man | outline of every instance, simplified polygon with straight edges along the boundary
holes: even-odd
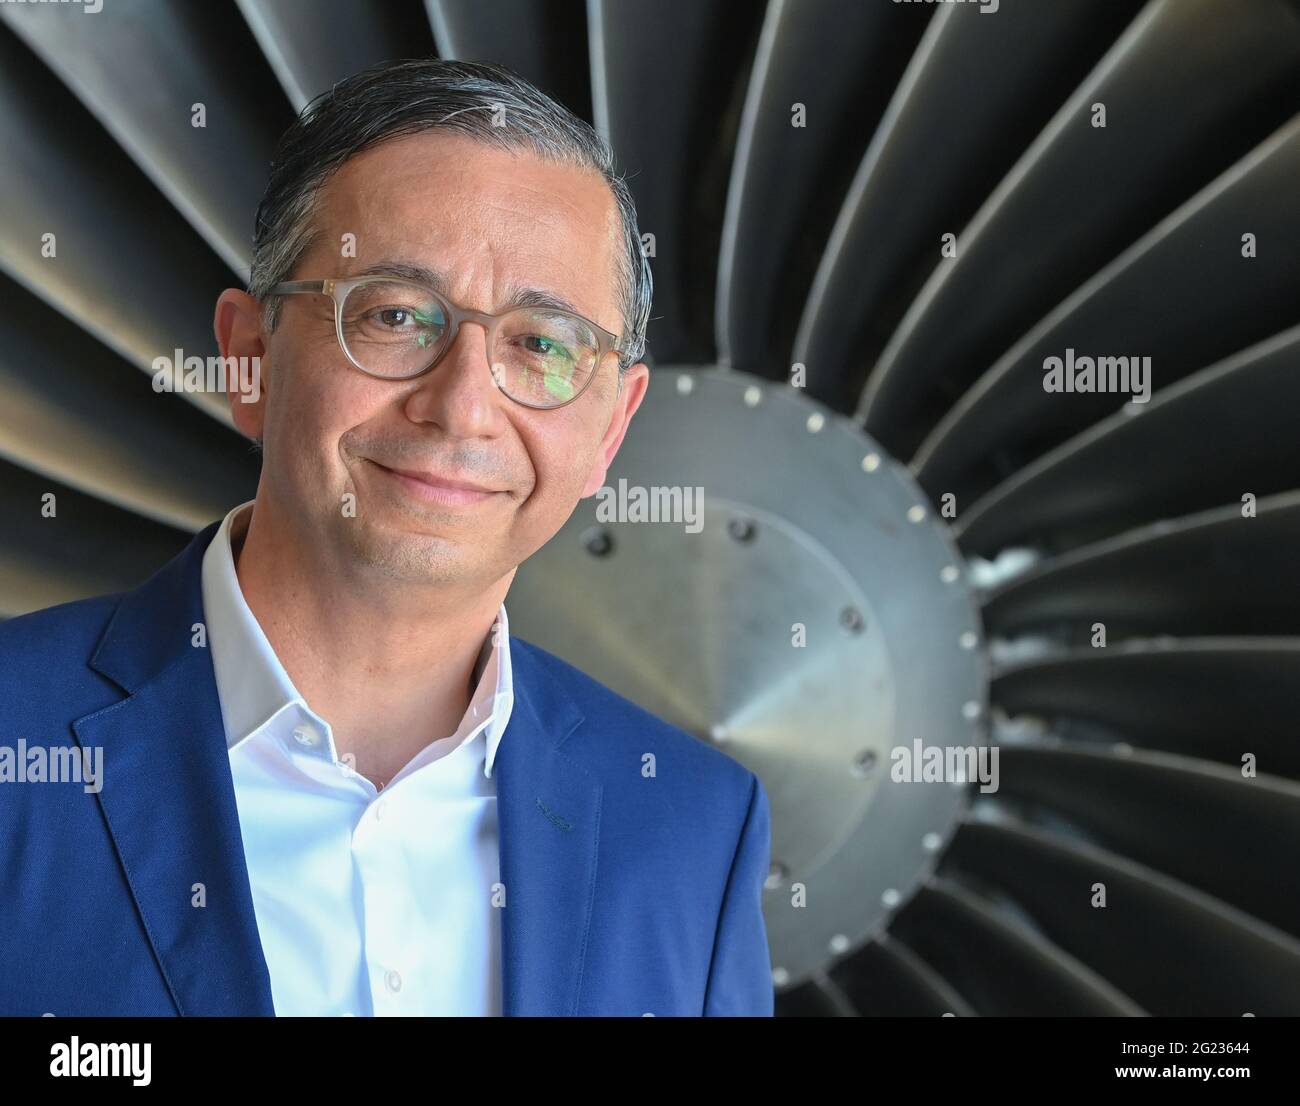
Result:
[[[257,498],[204,529],[183,553],[135,591],[51,608],[0,625],[1,745],[103,755],[99,789],[68,782],[0,785],[0,1014],[771,1015],[773,998],[761,899],[770,856],[768,798],[754,773],[509,632],[504,599],[517,570],[601,484],[647,387],[643,352],[651,289],[631,198],[605,145],[587,125],[504,68],[480,64],[416,60],[375,68],[339,84],[284,135],[258,216],[251,288],[221,294],[214,323],[222,357],[257,359],[257,402],[231,392],[233,420],[264,452]]]

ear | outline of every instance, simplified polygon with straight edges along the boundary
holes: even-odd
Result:
[[[240,372],[226,375],[227,397],[236,428],[247,437],[255,440],[263,438],[266,404],[266,379],[263,374],[265,350],[265,342],[261,319],[261,305],[255,298],[240,290],[231,288],[224,290],[217,302],[214,317],[214,332],[222,360],[233,358]]]
[[[609,426],[602,439],[592,469],[580,498],[588,498],[603,486],[608,468],[613,461],[622,442],[632,417],[642,402],[648,386],[649,367],[644,363],[639,362],[625,370],[622,388],[615,402]]]

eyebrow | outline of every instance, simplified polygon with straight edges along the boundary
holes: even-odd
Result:
[[[449,296],[448,290],[450,283],[445,273],[415,263],[400,261],[383,261],[360,270],[356,276],[392,276],[426,284],[443,296]],[[512,293],[499,310],[503,311],[518,307],[537,307],[563,311],[587,318],[585,314],[577,309],[571,302],[556,294],[545,289],[512,286]]]

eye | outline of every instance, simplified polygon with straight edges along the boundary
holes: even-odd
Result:
[[[419,321],[418,314],[409,308],[393,306],[375,309],[372,313],[372,317],[376,318],[384,325],[395,329],[401,328],[404,323],[412,320]]]
[[[530,352],[546,357],[558,356],[571,360],[570,350],[561,343],[541,335],[531,335],[524,339],[525,348]]]

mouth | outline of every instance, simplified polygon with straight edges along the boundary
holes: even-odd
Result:
[[[470,506],[488,501],[503,493],[474,483],[436,475],[430,472],[393,468],[388,467],[371,460],[371,464],[387,479],[407,494],[426,502],[449,506]]]

